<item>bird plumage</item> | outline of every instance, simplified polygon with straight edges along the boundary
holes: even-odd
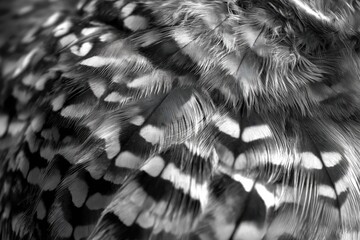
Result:
[[[3,239],[132,239],[301,240],[310,239],[357,240],[360,235],[360,178],[359,85],[359,1],[235,0],[138,0],[132,1],[87,0],[76,3],[44,1],[39,8],[30,8],[28,15],[10,14],[3,23],[19,26],[19,34],[10,29],[5,36],[16,40],[3,45],[1,50],[0,149],[1,164],[0,173],[0,232]],[[35,27],[24,36],[22,28],[28,29],[30,15]]]

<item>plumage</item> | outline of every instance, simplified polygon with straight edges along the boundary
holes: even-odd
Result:
[[[0,10],[7,13],[1,18],[0,55],[0,233],[1,239],[59,239],[90,240],[105,239],[272,240],[357,240],[360,236],[360,150],[360,94],[360,2],[356,0],[337,1],[309,0],[183,0],[83,0],[77,1],[17,0],[11,3],[0,3]]]

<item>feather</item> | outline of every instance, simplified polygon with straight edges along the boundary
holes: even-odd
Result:
[[[359,62],[359,1],[268,0],[198,0],[141,0],[129,1],[88,0],[76,2],[39,0],[27,2],[17,0],[12,3],[0,5],[0,10],[6,13],[1,24],[5,34],[0,37],[0,186],[0,234],[3,239],[179,239],[241,240],[250,239],[311,239],[356,240],[360,234],[359,175]]]

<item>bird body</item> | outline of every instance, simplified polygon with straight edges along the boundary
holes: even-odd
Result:
[[[34,14],[18,11],[7,23],[29,31],[25,34],[11,32],[12,41],[2,45],[0,93],[0,234],[3,239],[105,239],[274,240],[356,240],[360,238],[360,134],[359,109],[360,73],[359,2],[280,0],[212,0],[90,0],[77,3],[35,1]],[[28,28],[30,16],[34,16],[33,28]]]

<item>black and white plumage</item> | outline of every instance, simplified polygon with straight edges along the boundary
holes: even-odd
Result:
[[[0,154],[1,161],[0,176],[0,239],[105,239],[274,240],[360,240],[360,124],[359,120],[360,62],[360,1],[284,0],[131,0],[87,0],[76,3],[68,1],[30,1],[25,4],[17,0],[12,5],[0,4],[9,13],[3,18],[1,43]]]

